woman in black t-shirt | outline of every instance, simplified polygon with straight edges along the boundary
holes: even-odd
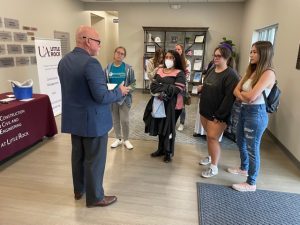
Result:
[[[221,148],[219,143],[219,139],[226,127],[235,98],[233,94],[233,91],[238,82],[238,76],[232,68],[228,66],[232,58],[230,49],[225,46],[220,46],[215,49],[213,57],[214,57],[214,68],[209,70],[204,80],[204,83],[197,89],[201,92],[200,101],[200,116],[201,122],[206,132],[209,157],[201,161],[208,163],[200,163],[204,165],[211,163],[209,168],[202,172],[202,177],[208,178],[218,174],[218,163],[220,156]]]

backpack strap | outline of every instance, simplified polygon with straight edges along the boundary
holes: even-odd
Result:
[[[266,104],[267,104],[267,97],[265,91],[265,89],[262,93]],[[276,84],[277,86],[277,80],[275,80],[275,82],[271,89],[272,91],[272,89]]]
[[[267,99],[265,91],[265,89],[262,93],[264,98],[265,104],[267,104]]]

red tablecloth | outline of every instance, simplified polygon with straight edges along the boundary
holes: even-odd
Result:
[[[33,94],[33,100],[26,102],[16,100],[11,102],[7,104],[0,104],[0,162],[9,157],[41,140],[44,136],[51,137],[57,134],[57,129],[49,97],[47,95],[39,94]],[[0,95],[0,99],[7,98],[6,94],[13,94],[11,93],[4,93]]]

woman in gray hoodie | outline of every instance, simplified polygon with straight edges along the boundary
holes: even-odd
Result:
[[[134,71],[131,66],[127,64],[123,61],[126,56],[126,48],[120,46],[115,49],[114,53],[113,62],[106,67],[105,72],[107,77],[108,83],[117,84],[116,88],[122,83],[124,82],[124,86],[130,87],[130,91],[127,95],[123,97],[121,101],[112,104],[113,123],[116,139],[111,145],[112,148],[115,148],[119,146],[123,143],[122,139],[123,137],[125,147],[130,150],[133,149],[133,145],[129,142],[129,112],[131,107],[132,101],[132,93],[135,88],[136,79],[135,78]]]

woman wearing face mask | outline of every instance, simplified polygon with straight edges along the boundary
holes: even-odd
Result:
[[[186,77],[187,81],[189,80],[191,69],[191,64],[189,60],[187,59],[186,58],[184,52],[183,54],[184,49],[183,45],[179,44],[178,43],[175,47],[175,50],[178,52],[181,57],[182,62],[183,66],[186,69],[184,70]],[[179,131],[183,131],[184,127],[184,126],[186,115],[185,107],[183,107],[180,116],[180,125],[179,125],[177,130]],[[188,91],[188,84],[186,81],[186,90],[184,91]],[[185,94],[184,92],[183,94]]]
[[[159,136],[159,141],[157,150],[151,154],[151,157],[155,157],[164,156],[164,162],[170,162],[171,158],[174,154],[175,132],[175,123],[179,116],[181,112],[183,105],[183,100],[182,95],[179,95],[180,92],[184,91],[185,85],[186,80],[180,56],[177,52],[173,50],[169,50],[166,54],[163,68],[159,68],[150,86],[150,90],[152,95],[153,95],[149,101],[146,107],[143,119],[145,123],[145,132],[150,134],[152,136]],[[153,104],[154,96],[158,97],[159,99],[163,101],[166,116],[163,118],[153,118],[151,113]]]
[[[208,178],[218,174],[218,163],[221,152],[221,148],[219,142],[219,138],[226,128],[231,111],[235,98],[233,94],[233,91],[238,82],[238,76],[234,70],[229,66],[232,59],[230,50],[224,46],[220,46],[215,49],[213,57],[214,57],[214,68],[208,71],[208,73],[205,78],[202,85],[199,86],[198,91],[201,92],[200,101],[200,120],[207,134],[206,136],[209,156],[201,161],[200,164],[205,165],[210,163],[210,167],[202,172],[202,177]]]

